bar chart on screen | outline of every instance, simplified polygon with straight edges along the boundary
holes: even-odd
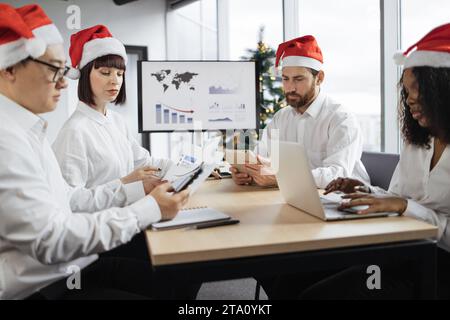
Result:
[[[184,109],[171,106],[161,103],[156,103],[155,106],[155,112],[156,124],[189,124],[193,123],[193,118],[194,110],[190,109]]]
[[[257,95],[256,91],[257,77],[255,61],[139,61],[139,120],[139,132],[151,132],[181,130],[216,130],[239,129],[255,129],[257,125]]]

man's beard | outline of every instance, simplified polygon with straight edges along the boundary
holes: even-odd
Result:
[[[286,100],[289,105],[297,110],[310,104],[315,95],[315,86],[312,86],[312,88],[306,94],[302,96],[295,93],[287,93],[286,96]],[[289,97],[294,97],[298,99],[292,99]]]

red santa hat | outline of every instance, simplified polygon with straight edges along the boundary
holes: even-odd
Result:
[[[323,63],[323,58],[321,50],[318,45],[315,38],[311,35],[307,35],[305,36],[290,40],[279,45],[276,54],[276,60],[275,67],[278,67],[281,61],[282,67],[293,66],[307,67],[319,71],[321,70]]]
[[[46,46],[43,40],[35,38],[32,32],[22,18],[12,6],[0,3],[0,69],[5,69],[29,57],[36,58],[45,54]]]
[[[43,40],[47,45],[59,44],[63,44],[63,39],[59,31],[50,18],[46,14],[40,6],[36,4],[31,4],[15,9],[21,16],[23,20],[28,26],[36,37]]]
[[[97,25],[90,28],[82,30],[71,36],[71,43],[69,51],[72,64],[72,68],[68,75],[70,78],[75,79],[79,78],[80,74],[79,70],[89,63],[97,58],[107,55],[116,55],[120,56],[124,59],[125,65],[127,62],[127,54],[124,45],[119,40],[115,39],[105,25]]]
[[[397,65],[404,65],[404,68],[408,68],[422,66],[426,66],[438,68],[441,67],[450,67],[450,23],[439,26],[431,31],[416,43],[410,47],[404,52],[395,53],[394,58]],[[417,49],[414,52],[413,49]]]

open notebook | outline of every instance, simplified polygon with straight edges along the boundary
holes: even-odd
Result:
[[[211,208],[203,207],[196,208],[190,208],[179,211],[175,218],[171,220],[167,221],[160,222],[152,224],[152,230],[161,230],[179,228],[195,225],[199,225],[206,222],[217,221],[221,221],[230,219],[231,217],[226,214]]]

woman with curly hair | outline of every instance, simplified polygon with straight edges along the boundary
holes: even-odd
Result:
[[[365,205],[370,206],[365,210],[361,210],[361,214],[372,212],[396,212],[423,220],[439,227],[439,246],[450,252],[450,230],[447,222],[450,214],[450,190],[449,186],[450,174],[450,24],[446,24],[433,30],[421,40],[406,51],[405,55],[417,46],[417,49],[404,59],[405,67],[399,84],[401,97],[399,108],[399,117],[402,135],[405,143],[396,169],[393,175],[388,191],[376,187],[368,186],[370,193],[352,193],[364,184],[356,180],[339,178],[331,182],[326,189],[327,193],[338,190],[348,193],[345,197],[351,199],[343,208],[359,205]]]
[[[358,180],[339,178],[331,182],[326,189],[326,193],[338,190],[349,193],[342,198],[350,199],[341,208],[364,205],[368,208],[358,212],[362,214],[377,212],[394,212],[430,223],[438,227],[438,273],[440,284],[449,280],[448,271],[450,267],[450,226],[448,222],[450,218],[450,47],[450,24],[446,24],[434,29],[403,53],[398,62],[404,64],[404,70],[399,84],[401,97],[399,107],[399,117],[404,144],[399,161],[390,183],[388,191],[372,186],[366,186]],[[344,271],[313,286],[303,292],[302,298],[329,298],[333,297],[346,298],[414,298],[413,293],[414,281],[408,271],[412,266],[397,267],[389,266],[382,267],[386,290],[368,290],[366,286],[366,267],[358,266]],[[344,284],[347,289],[345,293],[336,290]],[[448,297],[448,292],[439,291],[443,295]],[[369,192],[354,192],[368,189]]]

